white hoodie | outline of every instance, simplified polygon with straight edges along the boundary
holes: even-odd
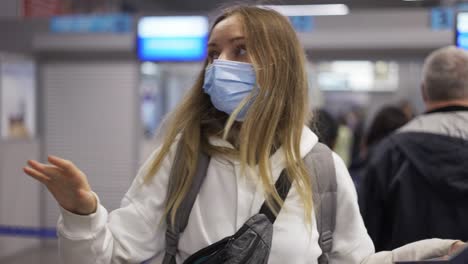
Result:
[[[161,263],[164,255],[165,247],[165,224],[162,218],[171,165],[175,154],[175,145],[163,162],[161,168],[149,184],[142,184],[149,163],[156,155],[157,149],[142,167],[130,188],[123,198],[121,208],[110,213],[100,204],[94,214],[86,216],[75,215],[63,209],[58,224],[61,261],[66,264],[125,263],[140,263],[151,258],[150,263]],[[215,156],[211,158],[206,177],[193,207],[185,232],[181,234],[178,248],[177,263],[182,263],[187,257],[200,249],[235,233],[249,217],[259,212],[264,201],[262,185],[255,178],[240,174],[240,162],[223,157]],[[336,222],[332,251],[330,257],[330,264],[371,263],[374,247],[368,235],[359,212],[355,188],[344,163],[337,155],[333,154],[337,179],[337,203]],[[273,242],[268,264],[301,263],[317,263],[317,258],[322,254],[318,243],[318,235],[314,219],[311,232],[305,224],[303,209],[299,194],[293,184],[282,209],[274,225]],[[302,159],[314,146],[318,140],[313,132],[304,126],[302,134],[300,150]],[[285,166],[285,158],[281,148],[270,158],[274,183]],[[444,254],[453,241],[430,242],[439,250],[436,254]],[[372,263],[383,263],[384,259],[390,263],[395,256],[391,254],[380,254],[380,260]],[[210,143],[214,145],[230,146],[229,142],[216,138],[211,138]],[[432,256],[432,252],[419,252],[420,257]],[[408,253],[414,255],[414,247]]]

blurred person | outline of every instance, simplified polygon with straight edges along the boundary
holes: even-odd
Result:
[[[195,252],[237,232],[246,220],[258,213],[263,204],[272,212],[277,201],[285,210],[280,210],[273,228],[273,237],[268,259],[260,263],[316,263],[322,253],[314,217],[311,181],[302,159],[318,145],[316,135],[307,128],[307,81],[304,68],[305,56],[294,30],[286,18],[274,11],[257,7],[240,6],[227,9],[216,20],[209,35],[208,54],[205,65],[191,91],[174,112],[162,144],[142,167],[122,202],[122,207],[108,214],[89,185],[85,174],[69,161],[53,156],[48,157],[49,165],[30,160],[24,171],[47,187],[62,208],[58,225],[60,255],[64,263],[139,263],[152,257],[151,263],[181,263]],[[464,243],[452,240],[425,240],[394,251],[375,254],[373,244],[367,233],[359,212],[355,191],[344,162],[335,154],[331,155],[337,182],[336,197],[336,222],[329,257],[329,263],[385,263],[417,255],[421,258],[447,254]],[[180,243],[166,247],[166,236],[177,228],[173,221],[181,210],[183,199],[190,194],[200,151],[211,156],[206,176],[191,211],[187,226],[180,239]],[[280,197],[274,183],[286,167],[287,176],[293,183],[285,200]]]
[[[362,107],[357,105],[352,107],[351,111],[347,113],[347,125],[351,128],[352,134],[352,144],[350,148],[350,161],[348,167],[350,166],[359,159],[360,151],[362,143],[363,143],[365,130],[364,127],[366,115],[366,110]]]
[[[367,153],[383,139],[399,128],[407,123],[410,119],[408,115],[401,109],[395,106],[385,106],[379,110],[371,123],[364,139],[363,144],[364,148]]]
[[[372,121],[364,137],[361,148],[359,159],[350,166],[349,170],[352,177],[358,190],[362,176],[365,171],[369,158],[373,156],[373,150],[375,149],[379,142],[409,121],[408,116],[399,107],[388,105],[378,111]]]
[[[405,99],[403,100],[401,100],[397,105],[405,114],[409,120],[410,120],[416,116],[415,111],[413,106],[410,101],[409,101]]]
[[[445,47],[430,54],[424,64],[422,87],[422,95],[427,111],[414,119],[383,141],[373,153],[369,166],[362,180],[360,191],[360,205],[365,224],[377,250],[390,250],[410,242],[432,237],[468,240],[468,166],[466,162],[468,158],[468,55],[466,51],[453,47]]]
[[[24,117],[22,116],[10,116],[9,118],[8,137],[12,139],[26,139],[30,138],[30,134],[28,130],[24,121]]]
[[[314,133],[318,136],[319,142],[321,142],[328,146],[330,149],[334,149],[335,147],[338,134],[338,124],[336,119],[329,113],[323,109],[319,109],[313,113],[313,119],[309,126]]]
[[[347,167],[351,164],[351,151],[354,139],[353,138],[353,131],[349,126],[348,128],[347,120],[345,115],[341,115],[338,119],[338,126],[337,137],[335,146],[334,150],[341,158],[344,162]]]

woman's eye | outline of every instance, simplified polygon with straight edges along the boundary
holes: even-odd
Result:
[[[209,53],[208,55],[210,60],[218,59],[219,55],[219,53],[217,52],[209,52]]]
[[[247,53],[246,49],[242,48],[241,48],[239,52],[240,56],[241,54],[242,56],[247,54]]]
[[[239,56],[243,56],[247,54],[246,48],[244,47],[238,47],[237,50],[237,55]]]

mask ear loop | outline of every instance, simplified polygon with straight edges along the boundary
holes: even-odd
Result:
[[[226,140],[227,140],[228,134],[232,126],[236,120],[236,118],[240,112],[249,101],[253,98],[255,93],[254,92],[255,89],[259,89],[256,87],[255,86],[251,93],[240,102],[240,103],[234,110],[229,117],[225,126],[223,134],[223,139]]]

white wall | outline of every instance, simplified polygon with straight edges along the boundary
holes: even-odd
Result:
[[[28,159],[39,159],[39,144],[37,140],[13,140],[11,141],[0,141],[0,225],[11,226],[40,227],[40,203],[39,199],[42,186],[33,179],[23,173],[22,168],[25,166]],[[25,249],[39,245],[39,239],[18,237],[0,236],[0,258],[13,255]]]
[[[43,122],[44,130],[42,159],[46,159],[47,154],[57,155],[73,161],[76,165],[86,173],[93,189],[99,196],[104,206],[110,210],[117,208],[123,196],[134,177],[137,169],[138,155],[137,133],[139,132],[138,117],[137,80],[138,82],[137,65],[134,61],[120,60],[68,60],[65,55],[61,60],[45,60],[40,66],[40,86],[43,92]],[[45,218],[44,225],[55,227],[59,212],[57,205],[51,195],[47,194],[43,210]]]

